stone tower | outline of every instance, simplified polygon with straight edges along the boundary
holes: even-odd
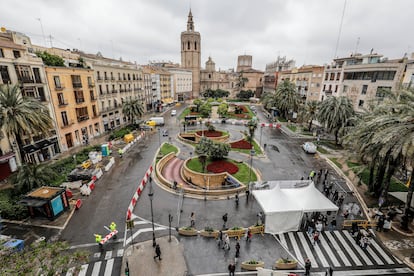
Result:
[[[242,56],[238,56],[237,72],[245,71],[251,69],[252,67],[252,56],[250,55],[240,55]]]
[[[190,69],[192,72],[192,98],[198,98],[200,93],[200,81],[201,59],[201,40],[200,33],[195,31],[194,26],[193,17],[190,9],[187,24],[187,30],[181,33],[181,66],[186,69]]]

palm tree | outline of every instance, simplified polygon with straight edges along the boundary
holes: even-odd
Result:
[[[274,95],[273,99],[273,103],[276,108],[278,108],[285,118],[287,119],[289,111],[297,111],[300,101],[299,95],[297,92],[295,84],[291,82],[288,80],[284,80],[282,83],[277,86],[275,95]]]
[[[16,189],[17,189],[23,194],[35,188],[45,185],[49,184],[56,174],[50,167],[42,165],[34,164],[24,164],[20,166],[18,172],[11,178],[12,182]]]
[[[302,116],[303,121],[309,122],[308,129],[310,131],[311,131],[312,125],[312,121],[316,119],[317,119],[317,114],[319,106],[319,103],[316,101],[310,101],[308,102],[307,102],[303,109],[301,113],[301,118]]]
[[[135,119],[138,118],[140,118],[144,113],[144,109],[141,103],[138,99],[132,99],[134,100],[127,101],[123,103],[122,110],[123,114],[129,118],[127,119],[133,122],[131,123],[135,123]]]
[[[352,102],[347,97],[341,96],[343,97],[330,97],[324,101],[320,104],[320,108],[317,117],[319,122],[325,126],[329,132],[333,132],[335,136],[335,140],[336,144],[339,144],[339,133],[349,124],[349,120],[353,117],[355,113]]]
[[[49,114],[47,107],[33,98],[23,96],[18,85],[11,86],[9,85],[2,85],[0,88],[0,127],[8,137],[10,144],[12,139],[16,141],[19,153],[20,160],[23,160],[24,153],[22,149],[23,145],[23,136],[40,136],[47,135],[52,127],[52,120]]]

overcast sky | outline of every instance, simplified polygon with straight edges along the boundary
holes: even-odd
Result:
[[[45,36],[51,35],[53,46],[63,48],[76,48],[89,53],[101,52],[104,56],[146,64],[150,61],[172,61],[180,64],[180,32],[185,31],[190,2],[195,24],[195,30],[201,33],[202,64],[203,68],[209,55],[216,62],[216,69],[236,68],[237,55],[247,54],[253,56],[253,68],[261,70],[265,70],[265,64],[275,61],[278,55],[296,60],[296,65],[330,63],[335,53],[345,0],[157,0],[1,0],[0,19],[0,26],[29,35],[34,44],[45,45],[41,27],[42,23]],[[371,49],[390,58],[400,58],[407,52],[414,52],[413,18],[414,12],[414,1],[406,0],[347,0],[337,54],[340,58],[356,51],[367,54]],[[46,46],[51,46],[48,37]]]

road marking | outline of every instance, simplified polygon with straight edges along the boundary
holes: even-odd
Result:
[[[97,252],[95,253],[94,253],[93,257],[96,258],[100,258],[101,254],[101,252]]]
[[[377,243],[374,239],[371,239],[371,245],[374,246],[377,251],[378,251],[388,264],[395,264],[395,263],[386,253]]]
[[[382,261],[368,245],[366,249],[369,254],[374,258],[375,262],[377,262],[377,264],[384,265],[384,263]]]
[[[371,261],[362,249],[356,243],[354,239],[348,231],[344,230],[342,232],[344,233],[346,238],[349,240],[352,245],[356,250],[362,258],[363,258],[367,265],[373,265],[372,261]]]
[[[304,260],[303,256],[302,256],[297,243],[292,232],[289,232],[288,235],[290,239],[294,249],[296,256],[296,258],[300,260]]]
[[[322,244],[324,249],[325,249],[328,254],[328,257],[331,259],[334,266],[337,267],[342,266],[336,258],[331,249],[329,245],[321,233],[320,237],[321,243],[319,244]]]
[[[97,243],[89,243],[85,244],[75,245],[69,247],[69,249],[74,249],[88,247],[97,246]],[[122,237],[121,239],[113,240],[112,244],[113,243],[119,243],[124,241],[124,240]]]
[[[299,238],[301,242],[302,246],[304,249],[307,255],[307,258],[309,258],[311,262],[311,266],[314,268],[317,268],[318,266],[318,265],[307,242],[303,232],[297,232]]]
[[[335,271],[334,274],[336,276],[356,276],[375,275],[384,275],[391,274],[404,273],[408,274],[413,272],[411,269],[407,268],[393,268],[391,269],[380,269],[360,270],[355,270],[339,271]]]
[[[85,264],[83,265],[82,265],[79,273],[78,276],[86,276],[87,271],[89,264]]]
[[[111,259],[107,261],[105,269],[104,276],[110,276],[112,275],[112,271],[114,263],[114,259]]]
[[[112,256],[112,251],[106,251],[105,258],[105,260],[107,260],[111,258]]]
[[[282,245],[286,248],[288,248],[288,247],[284,234],[282,233],[283,234],[278,234],[278,237]]]
[[[330,241],[334,248],[341,258],[342,261],[344,262],[345,266],[351,266],[351,264],[336,241],[333,237],[330,232],[325,232],[325,234],[327,237],[329,241]]]
[[[127,239],[125,243],[126,245],[132,242],[132,239],[135,238],[140,234],[145,232],[149,232],[152,231],[152,228],[142,228],[144,229],[139,229],[138,231],[133,234],[132,238],[131,237]],[[165,230],[169,228],[160,227],[157,227],[153,229],[155,230],[153,231]]]
[[[117,253],[117,257],[122,257],[124,253],[124,249],[118,249]]]
[[[313,243],[313,239],[307,235],[313,245],[313,247],[321,262],[323,267],[329,267],[329,264],[326,259],[321,250],[319,244],[320,246],[321,241],[317,242],[316,245]],[[302,232],[301,234],[303,234]]]
[[[102,263],[103,262],[99,261],[94,263],[93,270],[91,276],[97,276],[99,275],[100,267]]]
[[[341,235],[339,231],[334,231],[334,233],[337,237],[341,243],[344,247],[346,251],[347,252],[348,252],[351,257],[356,265],[358,266],[362,266],[363,265],[362,263],[356,255],[349,246]]]

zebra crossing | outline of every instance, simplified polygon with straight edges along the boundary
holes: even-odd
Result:
[[[292,232],[274,235],[283,247],[293,254],[299,262],[303,262],[307,258],[311,260],[312,269],[317,270],[324,270],[330,267],[334,269],[346,270],[356,269],[400,268],[404,267],[403,262],[396,258],[390,253],[374,238],[371,239],[371,243],[366,250],[362,249],[356,242],[349,231],[345,230],[336,230],[331,232],[327,231],[321,233],[319,242],[314,246],[313,238],[305,232]]]
[[[119,268],[121,267],[123,254],[124,254],[124,249],[119,249],[115,250],[101,252],[96,252],[91,255],[89,263],[81,265],[80,271],[77,275],[74,272],[75,267],[70,268],[66,274],[66,276],[72,276],[76,275],[81,276],[96,276],[101,275],[106,276],[119,275]]]

